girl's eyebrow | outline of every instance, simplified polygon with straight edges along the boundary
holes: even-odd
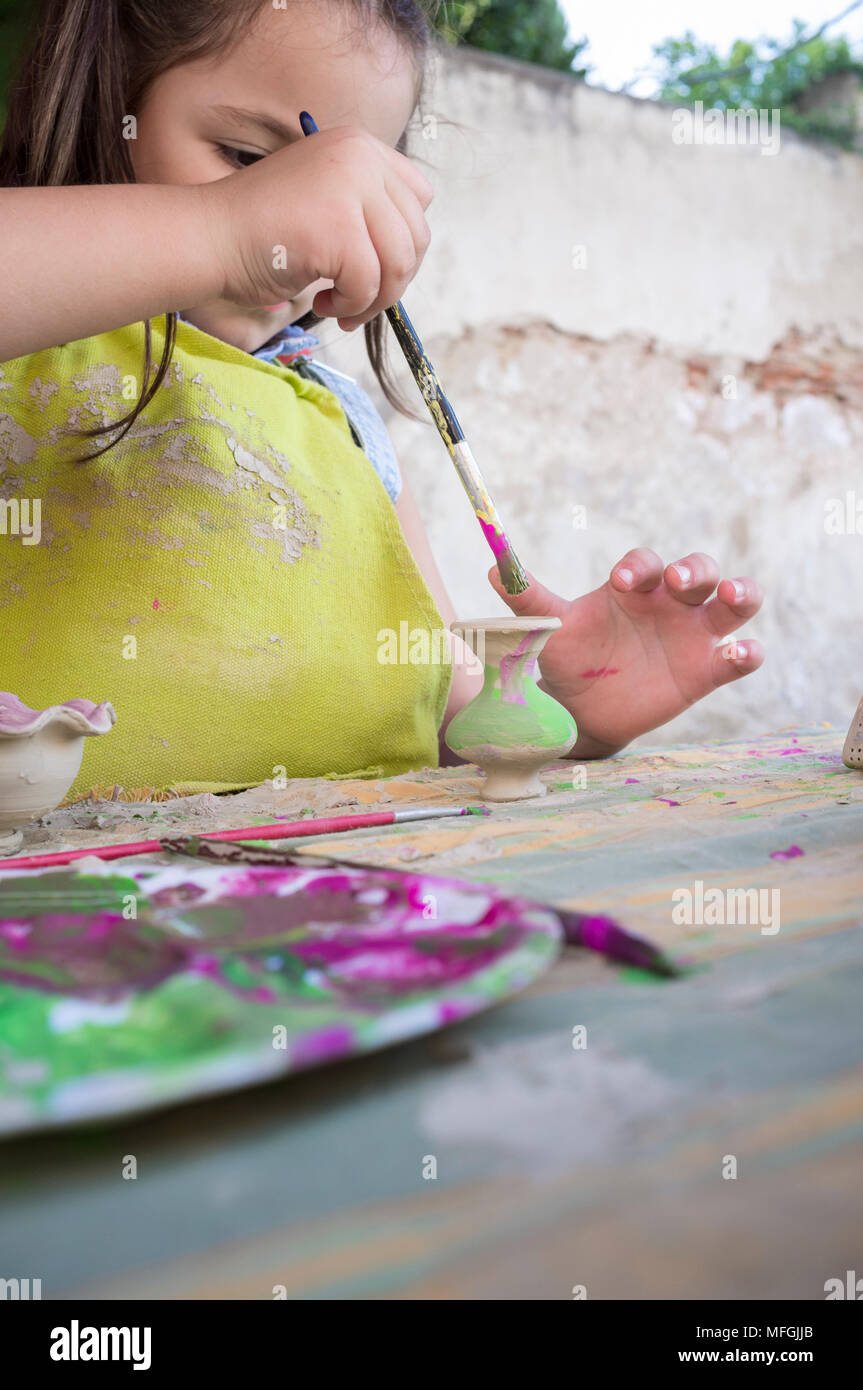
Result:
[[[230,105],[216,105],[211,108],[212,113],[219,117],[239,122],[252,123],[283,141],[287,142],[301,136],[302,132],[298,124],[296,129],[292,129],[273,117],[262,112]]]

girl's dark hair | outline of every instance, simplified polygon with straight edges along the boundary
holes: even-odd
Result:
[[[123,139],[124,118],[136,112],[151,82],[168,69],[230,47],[238,40],[267,0],[120,0],[41,0],[28,46],[8,87],[6,121],[0,144],[0,187],[118,184],[136,182],[127,139]],[[440,0],[338,0],[359,12],[358,19],[387,25],[409,46],[420,75],[431,38],[430,20]],[[176,339],[177,313],[166,313],[165,345],[152,382],[152,325],[145,320],[144,388],[132,411],[117,421],[83,431],[85,437],[120,432],[87,459],[97,458],[124,436],[158,390],[170,366]],[[363,325],[369,360],[388,402],[403,414],[413,414],[401,398],[386,357],[384,314]],[[307,328],[319,319],[311,312],[298,321]],[[404,135],[397,146],[404,153]]]

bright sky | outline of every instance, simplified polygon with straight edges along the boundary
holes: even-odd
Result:
[[[722,4],[693,4],[693,0],[558,0],[568,17],[574,39],[586,34],[591,44],[584,57],[595,66],[588,80],[615,90],[651,64],[652,45],[667,37],[680,37],[689,28],[702,40],[716,45],[723,56],[736,38],[754,38],[763,34],[780,39],[790,36],[793,18],[805,20],[809,32],[847,8],[852,0],[722,0]],[[845,36],[863,50],[863,6],[827,31],[827,37]],[[656,86],[646,78],[629,88],[636,95],[651,96]]]

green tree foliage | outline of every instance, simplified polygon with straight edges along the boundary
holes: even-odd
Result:
[[[661,100],[688,103],[703,101],[705,109],[780,109],[782,123],[806,135],[829,140],[849,149],[859,138],[856,110],[851,106],[844,110],[802,112],[798,102],[809,88],[832,74],[851,72],[863,77],[863,67],[844,38],[828,39],[818,35],[805,42],[806,24],[795,19],[793,37],[785,42],[764,38],[755,41],[737,40],[725,58],[714,48],[697,40],[690,30],[680,39],[667,39],[653,49],[660,65],[658,94]]]
[[[467,45],[556,69],[571,71],[582,78],[589,69],[576,67],[576,61],[587,46],[587,39],[569,42],[567,21],[556,0],[445,0],[436,18],[436,26],[447,41]]]

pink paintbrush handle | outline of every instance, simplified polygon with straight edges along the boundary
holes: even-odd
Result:
[[[394,823],[395,815],[393,811],[380,812],[279,823],[260,827],[217,831],[202,834],[200,838],[227,841],[263,839],[273,839],[333,833],[346,830]]]
[[[78,849],[14,858],[0,859],[0,871],[10,868],[40,868],[67,864],[77,859],[92,856],[104,859],[112,859],[142,853],[158,851],[160,847],[158,839],[122,845],[112,845]]]
[[[360,828],[394,823],[395,812],[383,812],[277,823],[268,825],[201,833],[200,838],[227,841],[290,838],[333,833]],[[160,847],[160,840],[149,840],[140,842],[84,848],[16,858],[0,859],[0,871],[7,868],[37,868],[64,865],[84,857],[93,856],[105,860],[158,851]]]

